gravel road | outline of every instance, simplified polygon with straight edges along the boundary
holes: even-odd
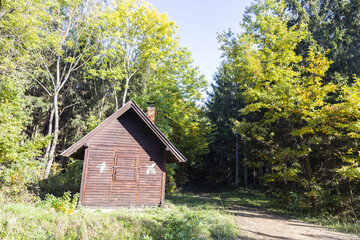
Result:
[[[238,239],[247,240],[259,239],[274,240],[286,240],[290,239],[295,240],[354,240],[360,240],[360,236],[352,235],[331,231],[326,228],[287,217],[270,213],[260,209],[240,206],[229,208],[229,211],[237,216],[237,223],[242,230],[242,235],[245,236]]]

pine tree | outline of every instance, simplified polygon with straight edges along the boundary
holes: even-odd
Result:
[[[212,130],[212,141],[210,145],[210,152],[207,158],[206,169],[209,180],[212,182],[228,183],[234,181],[235,175],[235,156],[236,140],[232,120],[241,118],[239,110],[243,107],[243,101],[241,97],[239,85],[234,79],[233,71],[230,65],[224,62],[220,67],[214,77],[214,82],[211,86],[213,91],[209,93],[209,99],[206,104],[207,108],[207,116],[211,122]]]

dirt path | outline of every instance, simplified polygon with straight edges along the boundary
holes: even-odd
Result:
[[[359,236],[345,234],[331,231],[326,228],[287,217],[269,213],[263,210],[249,207],[238,206],[230,209],[229,211],[237,216],[237,223],[242,230],[242,235],[246,236],[239,239],[250,240],[255,239],[280,240],[278,239],[285,240],[291,239],[302,240],[306,239],[313,240],[323,240],[327,239],[332,240],[360,240]]]

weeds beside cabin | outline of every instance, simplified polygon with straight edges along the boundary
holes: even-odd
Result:
[[[156,206],[164,203],[165,197],[166,163],[175,162],[183,162],[188,161],[161,132],[150,119],[139,107],[132,99],[93,130],[61,154],[66,157],[71,157],[84,160],[80,194],[79,204],[86,207],[101,207]]]

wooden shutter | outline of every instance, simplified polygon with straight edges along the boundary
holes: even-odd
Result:
[[[117,153],[115,157],[115,163],[113,169],[113,181],[137,181],[138,177],[138,165],[137,167],[138,156],[134,154],[135,155],[129,155],[118,153]]]

